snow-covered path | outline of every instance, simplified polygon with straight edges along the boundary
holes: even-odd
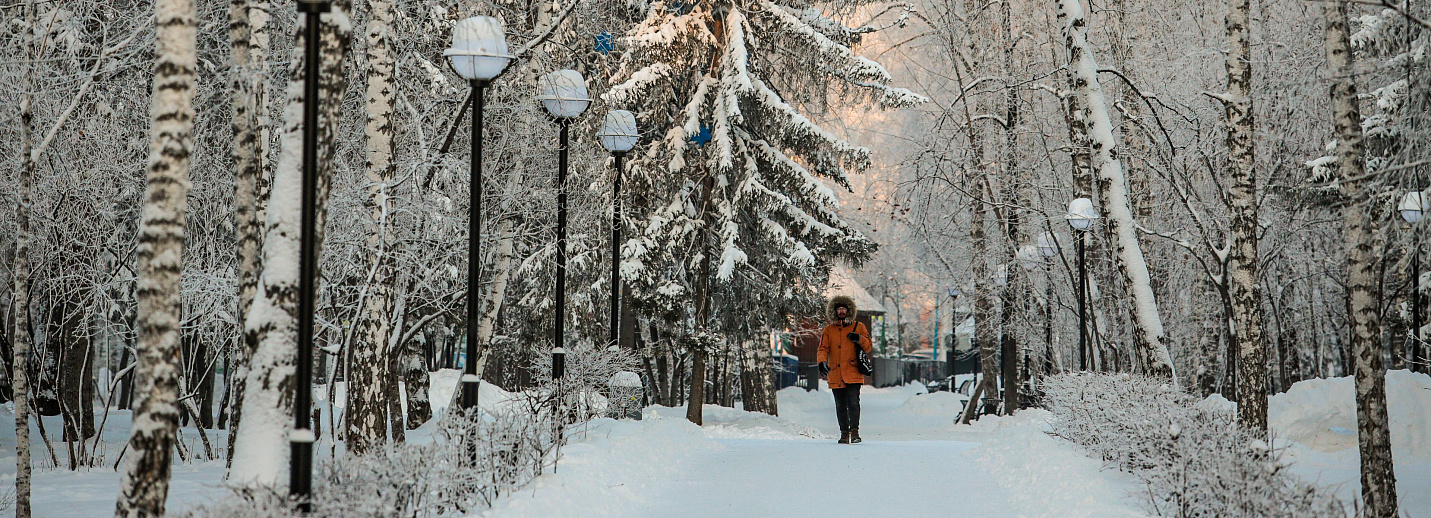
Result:
[[[705,452],[685,462],[686,469],[667,483],[667,487],[650,497],[648,506],[636,509],[628,516],[657,518],[675,516],[710,517],[791,515],[793,510],[804,516],[848,516],[876,510],[903,516],[969,516],[992,517],[1016,516],[1004,491],[979,470],[968,453],[977,443],[950,441],[870,441],[857,445],[837,445],[828,440],[718,439],[723,450]]]
[[[650,517],[808,516],[1113,517],[1146,517],[1129,498],[1139,487],[1131,477],[1111,470],[1042,432],[1046,411],[1029,411],[1012,418],[987,418],[972,426],[956,426],[951,422],[960,402],[950,393],[920,394],[921,387],[866,390],[862,396],[862,445],[839,445],[830,392],[787,389],[780,392],[780,418],[712,406],[705,407],[705,426],[697,427],[684,420],[684,408],[651,407],[642,422],[598,420],[566,449],[558,472],[540,477],[528,488],[503,498],[480,516],[503,517],[593,516]]]

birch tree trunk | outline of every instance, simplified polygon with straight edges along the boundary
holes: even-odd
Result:
[[[192,101],[196,64],[196,12],[192,0],[156,0],[154,10],[156,33],[150,152],[144,205],[141,214],[137,250],[138,263],[137,300],[138,392],[141,399],[135,410],[126,463],[115,513],[117,517],[164,516],[180,413],[176,403],[181,383],[180,352],[181,294],[180,285],[187,207],[189,162],[194,115]]]
[[[1101,204],[1105,211],[1119,270],[1123,277],[1128,297],[1133,305],[1134,341],[1135,350],[1145,372],[1150,375],[1177,380],[1170,353],[1162,342],[1163,329],[1155,297],[1152,291],[1150,274],[1140,246],[1130,207],[1125,177],[1117,157],[1111,122],[1097,75],[1097,66],[1086,39],[1086,20],[1079,0],[1058,0],[1058,16],[1067,48],[1070,54],[1070,66],[1074,79],[1074,96],[1080,97],[1085,119],[1091,124],[1088,134],[1091,145],[1091,167],[1096,171]]]
[[[1348,311],[1351,327],[1351,346],[1355,361],[1354,378],[1357,406],[1361,493],[1365,508],[1365,516],[1373,518],[1393,518],[1398,516],[1396,492],[1385,389],[1385,373],[1382,362],[1381,329],[1377,289],[1376,252],[1379,248],[1366,185],[1361,119],[1357,103],[1355,59],[1349,43],[1347,4],[1345,0],[1336,0],[1323,5],[1325,21],[1325,48],[1329,66],[1340,189],[1342,195],[1343,239],[1346,250]]]
[[[14,325],[10,341],[13,345],[12,386],[15,417],[17,465],[16,481],[16,518],[31,518],[31,453],[29,427],[30,386],[27,368],[30,345],[29,293],[30,273],[29,256],[31,233],[29,213],[32,207],[32,190],[36,166],[32,131],[33,115],[33,84],[34,66],[29,66],[25,75],[26,93],[22,96],[20,109],[21,135],[21,167],[19,172],[16,214],[18,232],[13,274],[14,283],[12,296],[13,320]],[[27,59],[36,60],[35,34],[27,34]],[[27,27],[35,27],[35,0],[27,0]]]
[[[1249,40],[1250,0],[1231,0],[1226,22],[1228,54],[1226,58],[1229,91],[1220,97],[1226,110],[1230,187],[1228,198],[1231,206],[1230,245],[1227,269],[1231,302],[1232,338],[1237,355],[1236,364],[1238,419],[1246,427],[1265,432],[1267,428],[1267,361],[1260,307],[1261,293],[1258,277],[1258,206],[1254,152],[1254,117],[1251,95],[1251,60]]]
[[[301,146],[303,121],[304,41],[302,24],[295,27],[295,43],[289,67],[281,151],[267,211],[261,279],[244,330],[257,345],[248,369],[243,405],[245,410],[235,443],[234,460],[229,475],[231,483],[277,487],[286,479],[289,461],[288,436],[292,429],[294,379],[296,362],[301,200],[302,196]],[[318,164],[316,238],[320,255],[334,152],[334,135],[345,82],[343,63],[351,31],[349,0],[337,0],[321,18],[320,34]]]
[[[393,4],[390,0],[369,0],[367,35],[366,136],[366,178],[369,195],[364,204],[368,213],[365,263],[372,273],[368,296],[361,311],[359,339],[352,348],[345,417],[348,447],[354,453],[360,455],[385,442],[387,405],[384,395],[388,372],[388,347],[391,325],[393,280],[387,217],[388,210],[386,186],[392,181],[394,172],[393,83],[394,65],[390,47]]]
[[[230,44],[233,63],[231,75],[235,173],[235,205],[238,275],[239,279],[238,316],[241,326],[245,322],[256,292],[261,267],[262,227],[265,217],[270,177],[268,154],[269,140],[268,134],[267,97],[269,36],[268,32],[269,0],[230,0]],[[227,398],[230,402],[227,465],[232,465],[237,429],[241,424],[242,408],[249,364],[257,346],[256,335],[242,331],[238,339],[238,346],[233,354],[231,384]]]

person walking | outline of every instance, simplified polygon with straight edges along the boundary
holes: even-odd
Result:
[[[826,315],[830,323],[823,329],[816,359],[821,373],[826,379],[835,399],[836,415],[841,432],[840,444],[857,444],[863,441],[859,435],[860,404],[859,399],[860,388],[866,381],[865,376],[861,374],[856,363],[856,346],[868,354],[872,349],[872,340],[864,324],[856,321],[857,308],[853,298],[846,296],[835,296],[830,299],[826,308]]]

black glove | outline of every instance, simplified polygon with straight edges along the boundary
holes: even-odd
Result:
[[[820,362],[818,366],[819,370],[820,370],[821,376],[826,376],[830,373],[830,368],[826,362]]]
[[[846,336],[852,343],[859,344],[861,337],[858,333],[850,332]]]

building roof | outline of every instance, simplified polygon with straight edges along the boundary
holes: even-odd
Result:
[[[823,294],[828,298],[840,295],[850,296],[855,302],[860,314],[877,315],[884,315],[886,311],[877,299],[872,296],[858,283],[854,280],[852,272],[847,268],[841,265],[837,265],[830,271],[829,282]]]

